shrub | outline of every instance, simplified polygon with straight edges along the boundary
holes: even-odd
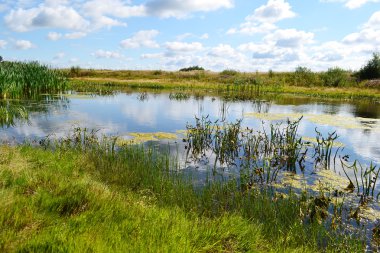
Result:
[[[348,72],[338,67],[333,67],[335,68],[329,68],[328,71],[322,74],[323,85],[325,86],[336,87],[346,86],[349,82],[350,81],[349,74]]]
[[[187,68],[183,68],[178,71],[180,71],[184,72],[195,71],[199,70],[203,71],[204,69],[204,68],[197,65],[198,66],[192,66]]]
[[[293,84],[299,86],[311,86],[316,84],[316,76],[309,68],[298,66],[300,67],[297,67],[293,75]]]
[[[380,78],[380,53],[373,53],[373,58],[363,67],[356,73],[356,76],[360,79],[358,80],[363,80],[376,79]]]
[[[229,69],[225,69],[227,70],[222,70],[224,71],[220,72],[220,75],[225,76],[235,76],[239,74],[239,72],[235,70]]]
[[[73,66],[70,68],[69,75],[71,77],[78,77],[80,76],[81,68],[78,66]]]

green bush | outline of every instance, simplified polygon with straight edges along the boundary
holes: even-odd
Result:
[[[78,66],[72,66],[70,69],[69,73],[69,77],[79,77],[81,73],[81,68]]]
[[[304,67],[298,66],[293,74],[292,83],[292,84],[298,86],[312,86],[316,85],[317,81],[317,77],[316,74],[311,71],[311,69]]]
[[[224,70],[221,72],[220,73],[221,76],[235,76],[239,74],[239,72],[235,70],[231,69],[228,69]]]
[[[335,68],[329,68],[328,71],[322,74],[323,85],[325,86],[334,87],[339,87],[346,86],[350,81],[350,77],[348,72],[338,67],[333,67]]]
[[[180,71],[184,72],[195,71],[199,70],[203,71],[204,69],[204,68],[197,65],[198,66],[192,66],[187,68],[183,68],[178,71]]]
[[[356,74],[359,80],[365,80],[376,79],[380,78],[380,53],[373,53],[373,58],[363,67],[359,70]]]

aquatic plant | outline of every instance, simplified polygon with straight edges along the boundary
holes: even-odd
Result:
[[[347,178],[349,179],[350,183],[346,190],[354,191],[356,187],[357,194],[360,195],[360,204],[364,205],[371,199],[375,198],[379,201],[380,192],[378,192],[376,196],[375,189],[379,177],[380,169],[372,163],[368,166],[363,167],[361,163],[356,160],[350,165],[348,161],[349,157],[345,155],[346,156],[340,157],[342,168]],[[354,179],[351,179],[347,172],[352,172],[354,175]]]
[[[181,101],[190,99],[190,95],[186,93],[177,92],[175,93],[171,93],[169,94],[169,98],[170,100],[174,100]]]
[[[50,68],[37,62],[2,62],[0,65],[0,98],[32,98],[38,96],[42,93],[54,93],[62,91],[66,88],[66,79],[61,71]]]
[[[327,138],[323,137],[323,135],[315,127],[315,131],[317,135],[316,138],[316,144],[314,144],[314,151],[313,158],[315,158],[314,163],[315,168],[320,167],[324,169],[330,169],[331,163],[332,151],[334,146],[334,142],[338,137],[338,136],[335,130],[333,133],[328,133],[328,134]],[[334,159],[334,164],[335,166],[336,155],[339,150],[339,148],[338,148],[335,154]]]

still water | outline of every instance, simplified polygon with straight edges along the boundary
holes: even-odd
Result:
[[[9,103],[24,106],[28,112],[28,120],[19,119],[16,115],[11,124],[4,124],[0,130],[0,138],[2,142],[21,142],[25,140],[32,140],[51,135],[58,137],[64,136],[75,127],[85,127],[91,129],[98,129],[100,133],[127,137],[129,133],[163,132],[174,133],[186,129],[186,123],[194,124],[194,117],[209,115],[212,120],[217,119],[232,122],[242,118],[242,125],[259,130],[272,122],[286,121],[287,117],[292,120],[302,117],[298,132],[301,136],[315,138],[315,128],[326,136],[330,132],[336,131],[339,137],[337,140],[353,158],[366,163],[372,162],[380,164],[380,102],[351,102],[328,100],[289,96],[273,97],[261,97],[255,100],[246,101],[208,94],[199,95],[178,93],[116,92],[111,95],[100,95],[71,92],[67,95],[56,97],[47,97],[38,101],[14,101]]]

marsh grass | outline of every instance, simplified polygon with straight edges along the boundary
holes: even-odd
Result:
[[[340,157],[342,170],[350,182],[347,190],[352,191],[356,186],[357,194],[361,196],[360,202],[377,201],[380,194],[375,192],[380,170],[377,166],[372,164],[368,167],[363,167],[356,159],[352,165],[348,165],[348,156],[343,154],[343,147],[334,145],[338,136],[336,132],[330,133],[325,137],[316,129],[316,140],[313,144],[308,141],[303,141],[297,132],[302,117],[291,122],[288,118],[286,123],[269,124],[269,131],[263,126],[262,130],[256,130],[248,128],[242,129],[240,120],[234,123],[212,121],[207,117],[195,118],[195,125],[188,124],[185,140],[187,152],[186,161],[191,162],[213,163],[213,170],[217,172],[217,168],[234,167],[238,170],[241,189],[249,189],[258,183],[267,186],[274,185],[280,172],[285,171],[295,174],[307,172],[317,172],[322,169],[327,170],[336,169],[337,158]],[[352,170],[356,183],[355,185],[346,170]],[[313,164],[314,168],[307,168],[307,164]]]
[[[56,93],[64,90],[66,86],[66,79],[61,71],[50,68],[37,62],[0,62],[0,98],[33,98],[43,93]]]
[[[4,252],[79,252],[87,251],[96,252],[143,252],[285,252],[298,251],[305,252],[328,251],[362,251],[364,246],[360,235],[343,233],[339,230],[331,230],[328,224],[310,221],[304,222],[303,214],[308,213],[303,199],[290,192],[287,198],[279,197],[270,189],[253,188],[248,191],[241,191],[236,178],[226,182],[211,182],[201,188],[194,188],[190,178],[170,167],[176,164],[169,161],[173,159],[152,147],[133,146],[115,147],[113,139],[106,138],[96,139],[93,131],[84,131],[75,130],[72,135],[58,140],[45,141],[42,148],[26,145],[11,147],[1,146],[0,155],[0,249]]]

